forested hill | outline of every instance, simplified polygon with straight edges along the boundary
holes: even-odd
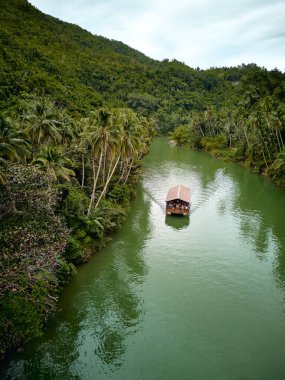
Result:
[[[178,61],[156,61],[122,43],[93,35],[77,26],[63,22],[40,12],[25,0],[0,0],[0,249],[1,255],[0,278],[0,355],[12,347],[20,347],[26,342],[41,334],[45,322],[55,309],[60,288],[74,271],[76,265],[85,261],[108,241],[114,230],[123,223],[140,174],[140,166],[156,129],[164,133],[170,132],[172,137],[178,144],[206,150],[222,158],[242,163],[254,170],[268,175],[278,184],[285,187],[285,74],[277,70],[268,71],[253,64],[227,68],[193,69]]]
[[[24,0],[0,0],[0,27],[1,49],[0,53],[1,77],[0,110],[5,110],[18,102],[18,97],[23,93],[34,93],[48,96],[59,105],[66,108],[75,116],[86,116],[87,112],[95,107],[103,105],[130,107],[146,116],[155,116],[161,131],[168,131],[180,124],[187,124],[190,111],[202,111],[212,105],[218,108],[225,103],[236,103],[250,96],[265,96],[275,93],[284,98],[284,74],[276,70],[268,71],[253,64],[230,68],[213,68],[206,70],[193,69],[176,60],[170,61],[166,59],[161,62],[151,59],[122,43],[93,35],[77,26],[66,23],[42,13]]]

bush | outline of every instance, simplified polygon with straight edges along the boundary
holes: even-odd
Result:
[[[1,273],[0,299],[1,307],[0,330],[1,352],[13,345],[19,345],[41,334],[43,324],[55,308],[59,284],[63,279],[64,275],[70,274],[72,268],[64,271],[58,260],[62,255],[65,249],[69,231],[61,217],[55,213],[57,201],[57,191],[48,186],[48,177],[33,167],[18,165],[8,167],[6,172],[7,182],[6,186],[1,188],[0,205],[1,214],[0,223]],[[61,278],[56,277],[61,272]]]
[[[226,147],[227,143],[227,138],[223,135],[218,135],[210,137],[205,137],[201,139],[201,144],[204,149],[209,152],[214,154],[216,153],[217,154]]]
[[[188,126],[184,125],[180,125],[174,129],[174,131],[169,133],[169,137],[176,142],[179,146],[186,145],[189,143],[190,135],[190,129]]]

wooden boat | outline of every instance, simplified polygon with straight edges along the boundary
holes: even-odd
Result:
[[[190,189],[187,187],[180,185],[179,185],[169,189],[166,199],[166,211],[167,215],[177,214],[178,215],[189,215],[191,203]]]

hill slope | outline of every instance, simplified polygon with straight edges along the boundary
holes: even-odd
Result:
[[[13,104],[21,92],[33,92],[49,96],[60,105],[67,108],[75,115],[85,115],[88,110],[103,104],[119,106],[126,105],[147,116],[155,114],[162,130],[169,130],[179,124],[187,123],[189,110],[205,110],[210,103],[219,106],[227,99],[240,96],[249,85],[257,85],[256,81],[262,81],[262,93],[268,92],[269,72],[254,65],[219,69],[215,68],[203,71],[193,69],[177,61],[156,61],[118,41],[109,40],[103,37],[95,36],[75,25],[69,24],[42,13],[24,0],[0,0],[0,58],[1,72],[0,109],[5,109]],[[271,76],[280,79],[281,73],[276,70]],[[273,83],[273,87],[278,85]]]
[[[43,14],[24,0],[0,0],[0,250],[2,254],[0,272],[0,354],[12,346],[18,346],[42,333],[44,323],[54,310],[60,287],[74,271],[74,265],[87,260],[90,255],[105,244],[114,230],[123,223],[140,172],[139,168],[157,124],[163,133],[174,129],[171,136],[179,144],[186,144],[199,149],[204,149],[223,158],[243,163],[254,170],[270,175],[276,183],[285,186],[285,75],[277,70],[268,71],[253,64],[230,68],[213,68],[205,71],[195,70],[178,61],[155,61],[122,43],[93,35],[80,28]]]

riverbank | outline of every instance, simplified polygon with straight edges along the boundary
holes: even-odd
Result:
[[[0,218],[0,238],[2,254],[1,263],[1,271],[0,352],[3,360],[6,351],[13,350],[22,350],[26,343],[42,334],[46,323],[56,310],[58,299],[62,288],[76,272],[76,267],[86,261],[110,240],[114,231],[118,229],[124,223],[129,207],[130,199],[135,196],[135,185],[138,179],[138,168],[126,184],[122,185],[116,184],[111,185],[109,195],[102,202],[92,217],[86,219],[84,204],[88,204],[88,198],[77,183],[56,185],[51,188],[48,185],[48,177],[33,167],[26,167],[19,165],[14,165],[6,172],[7,178],[6,188],[1,191],[0,203],[2,218]]]
[[[219,150],[213,149],[215,150],[201,149],[203,148],[197,150],[199,150],[207,153],[211,156],[215,158],[220,159],[226,162],[230,162],[238,164],[249,170],[254,173],[262,176],[265,177],[273,183],[284,190],[285,190],[285,176],[283,175],[278,175],[278,177],[274,177],[268,168],[261,171],[258,167],[256,167],[253,165],[249,166],[247,162],[245,161],[239,161],[234,157],[233,157],[231,149],[223,150]]]
[[[2,251],[0,298],[0,355],[12,347],[21,350],[24,344],[32,339],[41,335],[45,324],[56,308],[59,293],[61,288],[76,271],[75,267],[86,261],[109,241],[114,231],[120,227],[126,218],[130,200],[134,196],[142,159],[147,153],[153,130],[148,121],[127,108],[113,109],[102,108],[92,111],[88,117],[77,120],[58,108],[48,99],[40,99],[33,97],[23,103],[22,115],[14,115],[14,119],[0,116],[1,147],[0,176],[0,247]]]
[[[253,172],[264,176],[268,178],[274,183],[285,190],[285,148],[281,149],[281,151],[276,149],[276,145],[272,144],[270,153],[267,146],[268,157],[266,159],[264,149],[260,145],[255,142],[252,146],[248,146],[240,140],[233,141],[235,140],[231,136],[231,140],[223,134],[205,136],[204,132],[196,126],[199,132],[193,130],[192,124],[185,126],[176,127],[173,132],[169,133],[170,144],[175,144],[179,146],[184,146],[192,149],[204,151],[216,158],[229,162],[234,162],[244,166]]]

